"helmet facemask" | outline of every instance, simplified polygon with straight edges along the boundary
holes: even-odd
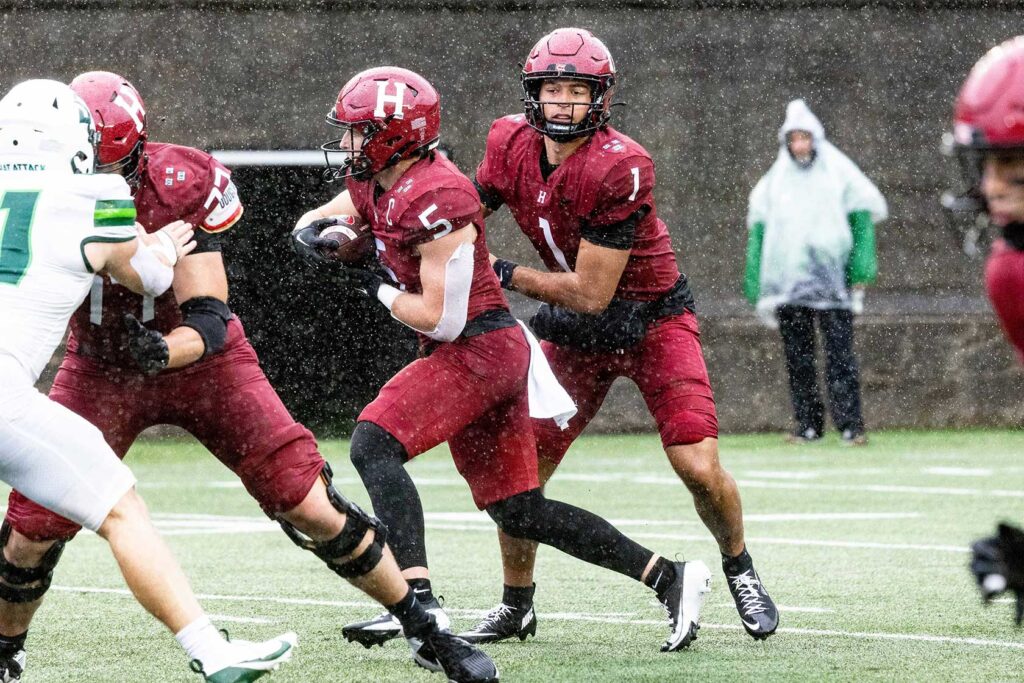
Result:
[[[608,100],[614,83],[614,76],[599,78],[566,72],[540,72],[522,75],[521,80],[524,93],[523,102],[528,125],[537,130],[557,143],[564,143],[583,137],[589,136],[607,124],[610,117]],[[557,102],[540,102],[540,96],[543,83],[549,80],[578,80],[588,84],[591,92],[590,103],[563,103],[571,105],[571,118],[575,120],[576,107],[587,107],[587,112],[579,123],[559,123],[546,120],[543,109],[544,105],[561,104]]]
[[[342,137],[331,140],[320,146],[324,154],[327,167],[322,175],[325,181],[332,182],[349,177],[365,181],[373,176],[372,160],[363,152],[367,145],[381,129],[374,121],[369,120],[350,123],[328,116],[329,124],[344,130]],[[338,154],[342,155],[340,165],[332,162],[332,156]],[[357,136],[361,138],[357,146],[356,141]],[[333,161],[338,159],[334,156]]]

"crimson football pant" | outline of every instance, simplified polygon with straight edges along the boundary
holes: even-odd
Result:
[[[718,435],[716,408],[700,341],[697,319],[692,312],[687,311],[681,314],[665,317],[650,325],[644,339],[634,347],[616,352],[590,353],[544,341],[541,346],[555,376],[576,403],[578,411],[564,431],[550,420],[534,420],[538,456],[558,465],[570,446],[598,412],[613,382],[620,377],[629,378],[636,384],[657,424],[663,447],[692,444]]]
[[[986,264],[985,275],[986,289],[993,308],[1009,341],[1013,344],[1020,358],[1024,362],[1024,252],[1014,248],[1004,240],[1000,239],[994,243]]]
[[[267,515],[272,517],[296,507],[306,496],[325,466],[312,434],[292,418],[259,367],[257,355],[247,340],[240,322],[235,317],[228,325],[228,341],[223,351],[184,368],[147,378],[136,371],[117,368],[76,353],[66,354],[48,396],[98,427],[117,456],[122,459],[139,434],[148,427],[160,424],[176,425],[190,432],[239,478]],[[11,491],[7,519],[18,532],[34,541],[66,539],[75,535],[80,527],[30,501],[16,491]]]
[[[600,517],[567,504],[546,499],[539,490],[535,444],[529,416],[526,384],[530,353],[523,331],[516,326],[440,345],[430,356],[414,361],[388,382],[374,401],[363,410],[352,439],[351,458],[366,487],[376,514],[389,529],[389,543],[401,569],[427,565],[422,507],[416,488],[404,467],[406,461],[447,440],[457,468],[469,484],[478,508],[484,509],[508,534],[550,545],[584,561],[609,568],[639,580],[653,553],[626,537]]]
[[[858,363],[853,350],[853,314],[850,310],[834,309],[819,310],[806,307],[785,305],[777,308],[777,316],[784,347],[792,402],[799,434],[812,429],[820,435],[824,430],[824,409],[817,380],[815,320],[821,330],[825,355],[826,385],[833,422],[838,430],[864,431],[861,409]]]

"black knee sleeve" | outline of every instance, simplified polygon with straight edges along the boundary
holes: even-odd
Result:
[[[66,541],[57,541],[43,556],[38,566],[26,568],[16,566],[8,562],[2,551],[7,544],[12,530],[9,521],[5,520],[0,528],[0,599],[10,603],[29,603],[40,599],[47,591],[51,584],[53,572],[65,548]]]
[[[350,459],[364,480],[368,477],[372,477],[388,467],[395,465],[403,466],[408,458],[405,449],[397,439],[381,427],[372,422],[360,421],[356,426],[351,437],[350,448]]]
[[[300,547],[311,552],[324,561],[330,569],[345,579],[350,579],[365,575],[374,569],[382,559],[387,537],[387,530],[380,520],[366,513],[357,505],[347,499],[332,486],[330,467],[325,464],[324,475],[327,480],[327,495],[332,505],[339,511],[346,515],[346,522],[340,533],[331,540],[320,542],[314,541],[302,533],[291,524],[282,518],[278,519],[279,524],[292,541]],[[335,560],[353,553],[370,530],[374,530],[374,538],[368,547],[359,556],[340,563]]]
[[[539,524],[547,501],[539,488],[518,494],[493,504],[486,509],[487,513],[503,532],[513,537],[544,542],[540,537],[545,535]]]
[[[381,427],[371,422],[362,421],[358,423],[351,438],[350,457],[369,495],[374,510],[390,531],[390,546],[400,568],[427,567],[422,506],[415,486],[405,467],[408,455],[404,447],[396,438]]]

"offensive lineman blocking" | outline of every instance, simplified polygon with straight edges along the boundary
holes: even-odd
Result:
[[[213,683],[238,683],[256,680],[290,657],[297,638],[291,632],[259,644],[227,643],[200,608],[181,569],[150,523],[147,508],[134,490],[135,478],[110,450],[99,431],[74,413],[41,395],[33,386],[63,337],[71,314],[88,293],[94,272],[107,272],[135,291],[156,297],[170,287],[175,263],[195,247],[190,224],[175,222],[150,236],[136,230],[129,189],[122,178],[111,175],[93,175],[96,128],[85,104],[67,85],[47,79],[19,83],[0,102],[0,269],[0,377],[5,390],[0,395],[0,472],[4,481],[22,490],[33,500],[75,520],[107,539],[129,587],[142,605],[171,630],[192,660],[192,668]],[[20,583],[48,582],[52,570],[6,565],[0,575],[0,596],[17,596]],[[0,681],[18,681],[25,666],[25,653],[16,642],[14,654],[0,666]],[[0,645],[10,650],[10,638],[0,638]],[[48,552],[55,564],[61,548]]]

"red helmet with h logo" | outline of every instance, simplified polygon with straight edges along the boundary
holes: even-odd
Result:
[[[96,71],[81,74],[70,83],[70,87],[84,100],[93,116],[100,135],[96,173],[119,173],[133,186],[137,184],[144,165],[144,144],[148,136],[145,108],[141,97],[131,83],[121,76],[110,72]]]
[[[557,142],[564,142],[591,134],[606,124],[610,116],[611,97],[615,79],[615,66],[611,54],[601,40],[585,29],[573,28],[560,28],[543,37],[532,49],[521,73],[526,119],[531,126]],[[565,124],[550,122],[545,119],[539,99],[542,82],[551,79],[569,79],[587,82],[591,90],[591,100],[587,114],[579,124]]]
[[[414,72],[396,67],[378,67],[358,73],[342,88],[327,120],[332,125],[346,129],[346,136],[321,145],[329,167],[325,177],[330,180],[351,176],[361,179],[366,179],[399,162],[436,146],[439,140],[440,120],[440,103],[438,93],[428,81]],[[331,166],[331,153],[341,153],[346,155],[341,166]]]

